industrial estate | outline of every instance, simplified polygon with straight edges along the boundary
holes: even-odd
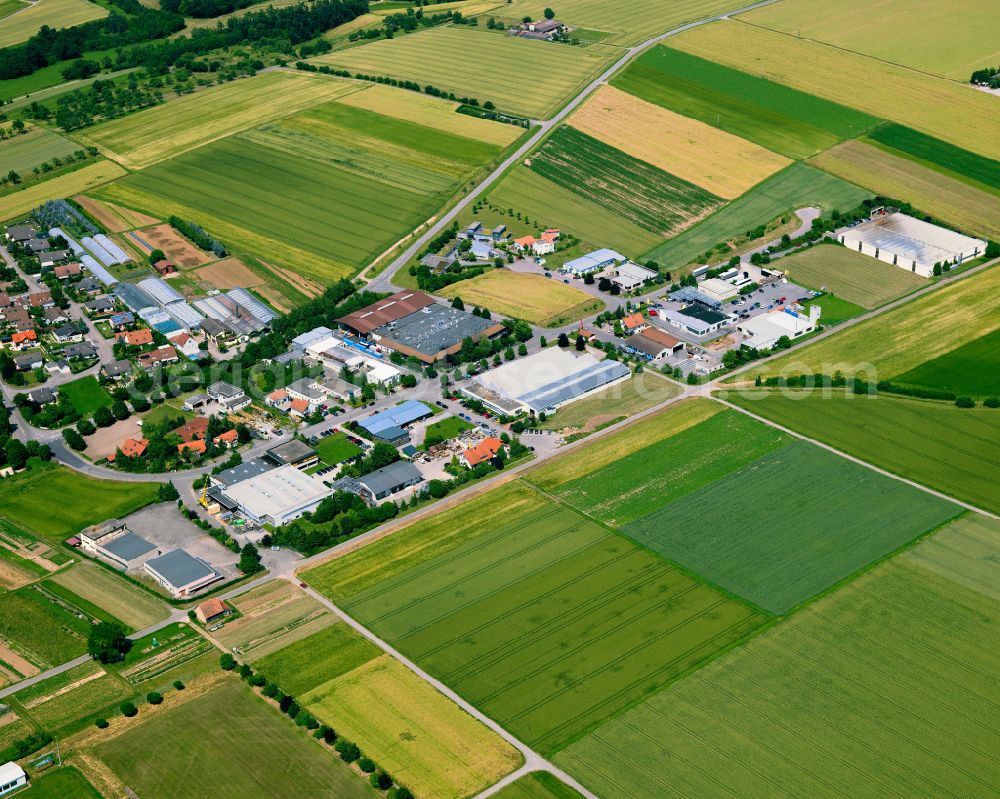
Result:
[[[0,795],[35,799],[361,799],[645,799],[649,797],[995,797],[1000,794],[1000,242],[1000,22],[988,0],[618,0],[163,0],[0,0]]]

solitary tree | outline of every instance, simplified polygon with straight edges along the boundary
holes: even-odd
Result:
[[[577,335],[575,343],[575,349],[581,352],[586,349],[586,341],[582,335]]]
[[[555,11],[551,8],[545,8],[543,14],[544,12],[544,17],[548,20],[552,20],[555,16]]]
[[[261,557],[259,551],[252,543],[248,542],[241,550],[239,562],[239,567],[240,571],[247,575],[256,573],[262,570]]]
[[[565,348],[569,346],[569,339],[566,333],[564,332],[559,334],[557,341],[557,345],[562,348]]]
[[[453,308],[461,310],[465,310],[464,303],[460,296],[456,295],[451,304]]]
[[[88,639],[88,653],[95,659],[103,663],[110,663],[119,661],[130,648],[131,642],[126,635],[125,628],[117,622],[101,622],[91,627]]]

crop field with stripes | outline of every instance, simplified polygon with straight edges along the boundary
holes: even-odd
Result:
[[[892,559],[617,718],[556,755],[556,761],[598,794],[630,799],[653,796],[930,796],[993,797],[1000,779],[1000,737],[994,676],[1000,668],[1000,529],[995,522],[965,516],[916,547]]]
[[[354,581],[353,570],[364,576],[374,556],[384,561],[397,544],[386,538],[360,552],[307,572],[305,577],[329,592],[344,609],[521,738],[545,752],[554,751],[757,627],[762,616],[570,509],[537,494],[529,510],[514,521],[487,515],[475,505],[492,501],[488,495],[439,516],[431,530],[440,537],[452,537],[450,514],[480,512],[478,526],[429,557],[395,564],[390,575],[361,591],[343,591]],[[523,485],[502,490],[508,498],[536,492]]]

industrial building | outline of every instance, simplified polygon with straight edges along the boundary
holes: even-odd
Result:
[[[650,326],[642,331],[631,336],[626,341],[624,347],[629,352],[651,360],[666,357],[684,350],[686,344],[678,339],[655,327]]]
[[[698,291],[715,301],[720,303],[737,296],[740,289],[728,281],[717,278],[710,278],[702,281],[698,285]]]
[[[317,451],[300,439],[293,438],[289,441],[268,449],[263,457],[280,466],[290,465],[300,469],[306,469],[316,464],[319,460]]]
[[[612,267],[616,267],[627,262],[628,258],[613,250],[607,248],[603,248],[567,262],[560,269],[565,273],[580,276],[589,273],[603,270]]]
[[[533,413],[551,413],[560,407],[596,391],[627,379],[631,374],[628,367],[617,361],[597,359],[589,354],[575,355],[567,349],[547,348],[531,356],[508,363],[479,375],[460,390],[467,395],[478,400],[500,415],[515,415],[522,412]]]
[[[356,481],[360,484],[362,491],[362,496],[371,503],[384,499],[397,492],[420,483],[423,479],[419,470],[410,461],[397,461],[361,477]]]
[[[743,338],[742,343],[755,349],[772,349],[779,339],[783,337],[794,339],[813,331],[818,325],[821,312],[820,305],[811,305],[807,316],[788,309],[774,311],[742,321],[737,327]]]
[[[189,554],[186,550],[178,548],[145,562],[144,566],[145,572],[177,598],[187,597],[210,584],[222,578],[223,574],[203,560]]]
[[[662,309],[658,311],[658,315],[672,326],[697,336],[704,336],[717,331],[727,323],[728,317],[721,313],[698,304],[692,304],[678,310]]]
[[[610,281],[625,291],[631,291],[638,288],[657,277],[658,273],[650,269],[638,265],[630,261],[628,261],[615,267],[610,277]]]
[[[404,427],[418,420],[433,416],[433,411],[428,405],[416,400],[407,400],[393,407],[362,420],[358,424],[374,438],[388,443],[398,443],[408,440],[408,435]]]
[[[970,237],[889,209],[875,209],[870,219],[840,232],[838,238],[845,247],[925,277],[932,277],[934,264],[957,264],[981,256],[985,251],[987,241]]]
[[[283,465],[228,486],[224,491],[225,496],[231,501],[244,517],[259,524],[282,525],[299,518],[306,512],[314,510],[330,491],[322,481],[305,474],[293,465]]]

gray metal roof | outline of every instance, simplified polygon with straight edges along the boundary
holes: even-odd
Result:
[[[496,323],[473,315],[465,311],[434,303],[377,329],[377,333],[389,342],[394,342],[421,353],[430,356],[460,343],[466,337],[475,338]]]
[[[284,464],[293,464],[303,460],[316,454],[316,450],[311,447],[304,442],[298,439],[293,439],[289,441],[271,448],[267,450],[266,456],[279,463]]]
[[[219,573],[205,562],[189,554],[183,549],[177,548],[146,562],[147,566],[158,574],[175,588],[179,589],[197,580],[214,575],[219,576]]]
[[[722,303],[711,298],[694,287],[686,286],[670,294],[670,299],[674,301],[683,302],[697,302],[712,308],[717,308],[721,307]]]
[[[244,308],[253,316],[264,323],[268,323],[279,316],[248,291],[243,288],[235,288],[227,292],[227,296],[236,302]]]
[[[621,362],[607,360],[592,365],[568,378],[552,382],[520,397],[521,401],[537,412],[563,404],[587,392],[629,375],[631,370]]]
[[[150,277],[139,281],[138,286],[155,299],[157,303],[163,305],[184,300],[183,296],[175,289],[162,279]]]
[[[115,258],[118,263],[125,263],[133,260],[120,246],[104,234],[98,234],[94,236],[94,240],[106,251]]]
[[[82,244],[105,266],[111,266],[117,264],[117,259],[92,237],[83,237]]]
[[[274,463],[264,458],[256,458],[223,471],[211,478],[216,482],[227,487],[259,475],[276,468]]]
[[[118,283],[113,290],[114,295],[120,299],[131,311],[138,312],[145,308],[156,305],[155,300],[145,291],[136,285],[129,283]]]
[[[366,487],[376,496],[392,491],[400,487],[423,479],[420,471],[410,462],[401,460],[381,468],[359,478],[358,481]]]
[[[202,314],[186,302],[181,301],[168,304],[165,309],[172,317],[182,325],[191,328],[198,328],[204,318]]]
[[[129,561],[156,550],[154,544],[132,532],[128,532],[101,546],[104,550],[123,560]]]

